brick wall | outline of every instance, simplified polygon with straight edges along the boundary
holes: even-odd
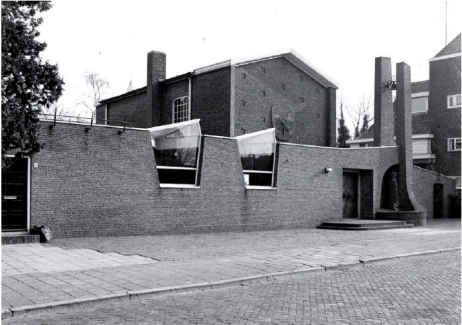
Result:
[[[149,121],[150,116],[147,112],[149,103],[148,98],[145,91],[132,96],[120,99],[120,100],[106,104],[107,106],[107,119],[109,120],[108,124],[113,125],[124,125],[118,122],[116,121],[126,121],[128,122],[127,126],[132,127],[147,128],[152,126],[150,120]]]
[[[280,107],[291,107],[295,113],[294,136],[290,142],[323,146],[329,146],[332,141],[330,117],[332,115],[330,101],[335,100],[335,96],[329,93],[327,89],[284,58],[279,58],[235,67],[235,135],[253,132],[272,127],[272,121],[271,110],[273,106]]]
[[[460,176],[461,156],[461,152],[448,152],[447,138],[452,138],[461,137],[461,108],[447,109],[447,95],[461,94],[461,57],[447,59],[430,62],[430,86],[429,107],[428,116],[429,114],[431,132],[435,135],[432,144],[432,151],[436,156],[436,160],[433,169],[445,175],[454,176]]]
[[[185,96],[189,96],[188,83],[188,79],[185,79],[169,84],[163,84],[162,87],[163,91],[162,92],[162,110],[161,114],[162,118],[162,124],[169,124],[173,123],[173,103],[174,99]]]
[[[231,69],[229,67],[202,74],[195,76],[192,80],[192,118],[200,118],[202,133],[211,135],[230,136],[230,123]]]
[[[433,188],[434,184],[442,184],[444,193],[444,218],[454,217],[451,214],[450,200],[448,195],[455,192],[455,180],[443,175],[414,166],[413,171],[414,184],[413,185],[413,191],[416,199],[427,211],[427,219],[434,219],[433,208]]]
[[[150,141],[150,136],[147,131],[127,129],[125,133],[117,135],[118,128],[95,126],[89,133],[85,133],[84,126],[58,123],[51,132],[45,126],[40,137],[45,146],[31,161],[39,166],[31,170],[31,225],[49,225],[55,237],[115,235],[132,235],[241,230],[274,229],[297,227],[314,227],[325,219],[342,219],[342,181],[343,169],[359,169],[369,175],[369,183],[372,193],[372,205],[368,208],[374,213],[379,209],[381,182],[385,170],[397,163],[397,151],[395,147],[382,148],[344,149],[282,144],[278,145],[277,189],[261,190],[246,190],[236,141],[232,139],[203,137],[203,144],[200,189],[160,188]],[[327,174],[324,167],[329,167],[334,170]]]

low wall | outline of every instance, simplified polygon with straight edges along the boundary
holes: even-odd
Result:
[[[433,188],[434,184],[442,184],[444,189],[443,200],[444,200],[443,207],[443,218],[449,218],[453,217],[451,214],[451,203],[448,195],[454,193],[456,189],[456,181],[453,179],[443,175],[414,166],[413,173],[413,190],[416,200],[427,210],[427,219],[432,219],[439,216],[434,215],[433,198]]]
[[[128,129],[121,135],[116,134],[119,129],[105,126],[95,126],[87,133],[83,125],[58,123],[50,132],[47,122],[43,122],[40,139],[46,146],[32,158],[32,165],[37,164],[31,171],[31,225],[48,225],[56,237],[163,234],[217,231],[239,231],[301,227],[315,227],[326,219],[342,219],[342,185],[343,169],[358,169],[367,172],[372,183],[371,206],[363,209],[374,214],[380,207],[381,182],[384,172],[398,161],[396,147],[347,149],[284,144],[278,144],[277,188],[264,190],[245,190],[236,139],[203,136],[203,143],[200,188],[160,188],[149,133],[145,130]],[[325,167],[333,168],[331,173],[325,173]]]

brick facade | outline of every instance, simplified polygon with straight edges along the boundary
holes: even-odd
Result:
[[[278,58],[235,67],[235,136],[273,127],[271,110],[273,106],[289,108],[295,112],[294,135],[290,142],[295,143],[323,146],[329,146],[331,142],[330,103],[336,98],[329,98],[334,95],[326,88],[284,58]]]
[[[108,119],[128,120],[130,126],[146,128],[172,123],[172,105],[175,98],[190,95],[191,105],[191,119],[201,119],[201,126],[204,134],[223,136],[236,136],[244,133],[249,133],[273,127],[272,122],[272,107],[281,107],[292,109],[295,114],[295,122],[292,128],[294,135],[290,142],[323,146],[336,146],[336,86],[322,77],[319,73],[310,67],[312,75],[302,70],[282,55],[261,60],[234,64],[230,62],[219,63],[217,67],[206,68],[165,80],[166,58],[164,53],[152,51],[148,55],[148,86],[135,91],[137,96],[128,93],[102,101],[102,105],[97,107],[97,116],[99,121],[104,120],[104,110],[107,106]],[[109,121],[109,125],[119,125]],[[284,55],[295,55],[290,52]],[[324,80],[323,84],[317,80]]]
[[[370,211],[372,217],[380,207],[381,181],[386,170],[398,161],[397,147],[354,149],[343,149],[285,144],[278,144],[277,188],[265,190],[246,190],[236,140],[228,138],[203,137],[202,159],[200,188],[160,188],[149,133],[142,130],[128,129],[118,136],[119,127],[95,126],[86,134],[84,125],[58,123],[51,132],[45,123],[39,138],[46,146],[32,158],[32,163],[38,163],[38,168],[32,168],[31,179],[31,225],[48,225],[56,237],[158,234],[240,230],[275,229],[297,227],[314,227],[325,219],[342,219],[342,182],[343,170],[353,168],[365,173],[364,180],[371,190],[370,203],[361,211]],[[332,167],[332,172],[326,174],[325,167]]]
[[[461,56],[430,62],[430,85],[429,108],[428,112],[431,131],[434,135],[432,143],[432,151],[436,156],[436,158],[433,170],[448,176],[461,176],[461,151],[451,152],[448,151],[448,138],[461,138],[461,108],[447,109],[447,95],[461,94]]]

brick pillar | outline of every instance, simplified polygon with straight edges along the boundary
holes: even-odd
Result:
[[[159,80],[166,78],[166,54],[161,52],[153,51],[148,53],[147,72],[147,86],[148,106],[145,113],[146,121],[145,127],[150,127],[162,125],[162,118],[161,95],[162,97],[161,87]]]
[[[391,60],[390,58],[382,57],[377,57],[375,60],[375,81],[374,104],[374,146],[390,146],[394,145],[394,120],[392,96],[392,91],[386,87],[386,83],[392,79]]]
[[[397,63],[397,78],[396,76],[397,91],[395,105],[396,103],[396,142],[398,147],[399,157],[398,195],[399,199],[399,210],[404,211],[423,211],[414,197],[413,190],[413,164],[412,131],[412,119],[411,96],[411,82],[410,67],[405,63]]]
[[[328,88],[328,109],[327,120],[326,122],[327,124],[326,145],[330,147],[336,147],[337,143],[336,142],[336,131],[337,127],[336,112],[336,89],[334,88]]]

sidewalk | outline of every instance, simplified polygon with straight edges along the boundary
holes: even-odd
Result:
[[[404,254],[411,254],[460,248],[461,235],[460,220],[445,219],[431,222],[426,227],[362,232],[307,229],[238,233],[223,233],[195,235],[57,239],[46,245],[32,244],[2,246],[2,317],[6,318],[22,313],[67,306],[79,303],[94,303],[101,299],[132,299],[139,295],[199,287],[210,287],[243,281],[250,277],[265,277],[279,273],[321,271],[325,268],[358,264],[362,261],[393,257]]]

